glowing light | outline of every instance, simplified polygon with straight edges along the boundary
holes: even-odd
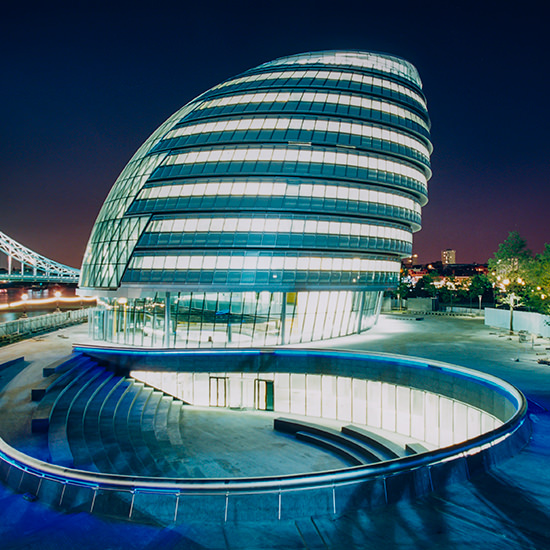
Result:
[[[89,304],[98,302],[96,297],[88,297],[84,298],[78,297],[62,297],[58,299],[56,298],[32,299],[22,300],[5,304],[0,304],[0,310],[4,310],[12,308],[16,308],[25,305],[35,305],[40,306],[54,303],[58,301],[62,303],[87,303]]]

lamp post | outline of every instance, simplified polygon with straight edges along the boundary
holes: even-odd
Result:
[[[23,312],[21,317],[24,318],[28,317],[27,316],[26,307],[26,303],[29,297],[27,293],[23,293],[25,294],[22,294],[21,298],[23,302]]]
[[[511,336],[513,333],[513,318],[514,306],[515,294],[512,292],[509,297],[510,311],[510,323],[509,332]]]
[[[59,298],[61,297],[61,293],[60,291],[56,291],[54,295],[56,299],[56,308],[55,312],[60,312],[59,303]]]

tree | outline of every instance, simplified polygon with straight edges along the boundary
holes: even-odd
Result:
[[[402,300],[406,300],[410,293],[413,287],[411,281],[408,270],[404,267],[402,267],[400,273],[399,283],[397,289],[392,293],[393,297],[397,298],[399,305],[399,309],[402,310]]]
[[[493,296],[493,286],[490,280],[486,275],[482,274],[475,274],[470,280],[468,290],[469,298],[473,300],[478,299],[478,296],[482,296],[482,300],[492,300]]]
[[[526,267],[533,259],[533,254],[527,246],[526,240],[520,236],[518,232],[512,231],[504,242],[499,245],[498,249],[493,258],[489,259],[488,264],[490,273],[495,277],[497,281],[511,278],[516,279],[518,275],[523,274]]]
[[[545,314],[550,314],[550,244],[546,244],[542,253],[536,255],[534,261],[531,262],[525,274],[526,284],[528,291],[525,295],[525,305],[530,310]]]
[[[526,283],[527,275],[532,266],[533,254],[527,246],[526,240],[520,236],[518,232],[512,231],[504,242],[500,244],[492,259],[488,262],[491,278],[499,292],[498,300],[502,303],[507,304],[510,310],[510,333],[513,333],[513,314],[514,308],[524,303],[530,290]]]
[[[411,294],[417,297],[433,297],[437,295],[437,290],[434,284],[434,276],[429,273],[421,278],[416,284]]]

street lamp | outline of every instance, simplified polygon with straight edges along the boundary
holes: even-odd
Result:
[[[60,291],[56,291],[54,295],[55,295],[56,299],[56,308],[55,312],[60,312],[59,303],[59,298],[61,297],[61,293]]]

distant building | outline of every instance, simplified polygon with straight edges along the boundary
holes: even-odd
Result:
[[[453,249],[446,249],[441,252],[441,260],[443,264],[443,265],[454,264],[456,263],[456,251]]]
[[[475,263],[467,264],[445,264],[439,261],[421,265],[407,266],[404,259],[403,266],[407,268],[408,280],[414,287],[423,276],[430,274],[436,287],[440,287],[446,285],[451,279],[453,283],[459,283],[469,281],[474,275],[487,275],[488,271],[487,264],[479,264]]]

